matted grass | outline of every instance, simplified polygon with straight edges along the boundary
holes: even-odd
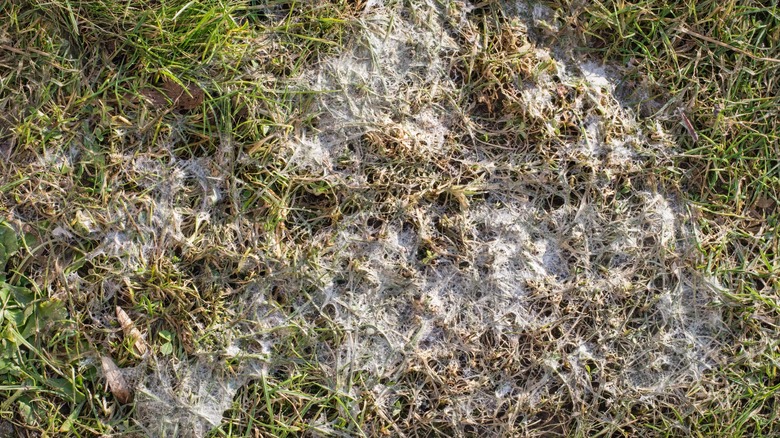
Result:
[[[627,82],[652,90],[644,99],[658,101],[660,105],[647,110],[649,116],[681,134],[685,148],[672,169],[660,169],[659,174],[683,188],[701,212],[702,235],[698,244],[704,255],[700,268],[717,277],[724,286],[724,315],[730,329],[726,341],[726,363],[711,379],[722,382],[719,389],[709,391],[710,405],[696,417],[694,430],[705,435],[777,435],[778,395],[778,358],[776,325],[779,307],[778,203],[780,192],[780,161],[778,113],[780,59],[780,8],[772,3],[731,1],[669,2],[646,1],[628,2],[599,2],[561,14],[559,19],[572,23],[588,37],[589,46],[608,59],[624,65]],[[687,134],[674,110],[679,107],[686,111],[700,139],[695,144]]]
[[[777,114],[780,27],[777,7],[751,2],[456,2],[120,1],[113,0],[36,2],[0,1],[0,331],[0,435],[29,436],[769,436],[778,434],[778,195],[780,186]],[[100,366],[103,357],[113,357],[134,395],[123,404]],[[143,355],[120,327],[115,307],[124,308],[150,349]]]

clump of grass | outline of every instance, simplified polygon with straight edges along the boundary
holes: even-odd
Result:
[[[302,10],[294,4],[184,1],[141,3],[91,1],[83,2],[4,2],[0,8],[9,15],[0,30],[2,83],[0,87],[3,214],[12,219],[9,230],[38,239],[8,257],[9,288],[4,296],[4,331],[22,330],[19,337],[8,337],[2,371],[4,393],[3,415],[23,430],[88,435],[138,431],[131,410],[114,402],[95,366],[98,353],[112,355],[122,368],[145,365],[121,339],[111,308],[120,304],[147,335],[155,357],[180,359],[209,348],[223,348],[216,330],[230,317],[225,304],[271,260],[258,263],[247,251],[261,251],[266,242],[287,239],[285,224],[295,233],[313,233],[321,215],[316,198],[305,203],[309,192],[320,190],[314,182],[288,176],[284,154],[270,147],[310,121],[302,118],[307,97],[286,80],[339,44],[358,10],[353,4],[306,5]],[[257,218],[238,234],[229,224],[253,215]],[[273,252],[286,260],[284,241]],[[47,330],[52,323],[61,329],[55,334]]]
[[[757,321],[778,318],[778,196],[780,192],[780,168],[778,164],[778,112],[780,51],[776,38],[780,29],[776,7],[735,1],[680,3],[645,1],[620,2],[598,1],[588,4],[559,3],[559,20],[573,25],[587,39],[589,51],[623,66],[629,97],[651,123],[660,122],[677,134],[681,152],[673,168],[657,170],[662,178],[681,187],[689,198],[697,203],[701,212],[701,266],[724,284],[724,314],[731,329],[724,352],[730,360],[710,378],[725,382],[719,389],[701,390],[708,406],[691,423],[702,434],[753,434],[770,435],[776,433],[776,399],[772,394],[776,385],[777,355],[772,342],[778,331]],[[678,109],[684,110],[699,138],[696,142],[684,129]]]

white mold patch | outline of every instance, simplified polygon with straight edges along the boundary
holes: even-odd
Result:
[[[538,48],[536,59],[552,59],[561,78],[543,74],[517,94],[529,117],[539,119],[553,133],[560,85],[583,89],[574,108],[597,108],[583,116],[583,141],[560,145],[557,159],[577,161],[592,169],[593,179],[576,184],[561,170],[560,180],[526,177],[523,196],[518,196],[518,188],[496,177],[483,182],[494,201],[463,201],[455,212],[444,212],[441,206],[423,200],[405,207],[407,220],[390,220],[368,239],[365,224],[367,211],[344,217],[331,247],[321,257],[326,272],[322,302],[336,307],[334,320],[347,334],[337,356],[348,362],[344,369],[364,370],[377,379],[397,379],[406,372],[424,372],[438,389],[448,394],[448,408],[436,414],[456,425],[473,420],[474,412],[491,412],[507,400],[530,412],[538,401],[552,397],[567,400],[575,410],[590,409],[598,400],[631,399],[649,401],[682,380],[696,380],[716,362],[714,337],[720,329],[720,314],[706,303],[712,292],[685,259],[693,239],[687,232],[690,221],[681,205],[660,191],[628,186],[622,195],[615,187],[616,175],[630,175],[640,161],[637,150],[654,151],[665,146],[648,142],[633,114],[622,109],[614,97],[615,80],[605,67],[586,60],[574,72],[548,52]],[[453,141],[453,114],[446,108],[447,97],[457,92],[448,76],[447,57],[458,45],[445,31],[440,10],[433,6],[417,6],[411,14],[390,2],[367,9],[362,32],[349,49],[327,61],[309,77],[315,88],[326,92],[320,102],[323,113],[316,139],[316,160],[334,162],[350,143],[373,131],[406,133],[392,137],[434,160],[454,154],[475,157],[466,146]],[[372,387],[378,403],[389,409],[409,387],[378,384]],[[509,165],[484,159],[478,165],[493,172]],[[530,10],[535,20],[549,19],[548,9],[536,6]],[[352,170],[341,170],[343,180],[366,181]],[[552,193],[561,199],[555,202],[532,199]]]
[[[310,335],[320,385],[353,404],[339,411],[339,420],[352,416],[369,392],[382,415],[400,426],[426,421],[463,431],[466,425],[486,425],[485,436],[515,436],[554,414],[543,410],[598,413],[590,417],[607,423],[625,399],[651,405],[681,382],[694,382],[718,360],[716,338],[721,327],[720,314],[711,304],[715,291],[689,261],[693,226],[684,205],[643,177],[641,160],[670,146],[662,129],[650,136],[614,98],[615,80],[609,69],[589,61],[561,59],[543,47],[515,54],[494,114],[480,114],[480,99],[461,95],[468,79],[455,75],[453,65],[489,47],[474,22],[485,26],[493,17],[475,17],[481,6],[463,2],[368,1],[343,49],[296,78],[298,86],[316,93],[316,127],[297,130],[281,144],[287,172],[301,172],[300,180],[322,182],[327,194],[294,192],[287,174],[270,183],[233,180],[228,166],[242,164],[226,138],[214,156],[189,159],[128,156],[125,179],[139,187],[145,196],[130,198],[119,189],[103,208],[101,221],[78,213],[72,229],[57,229],[58,240],[83,232],[97,241],[87,258],[119,260],[116,277],[131,277],[154,261],[169,262],[177,275],[175,257],[205,260],[197,279],[206,285],[223,275],[242,279],[197,291],[221,296],[234,326],[208,327],[225,342],[221,349],[243,365],[229,375],[215,352],[195,351],[190,362],[153,363],[136,386],[138,421],[151,436],[203,436],[219,423],[241,385],[280,363],[301,364],[304,360],[284,350]],[[527,21],[552,31],[553,10],[520,2],[514,9]],[[337,435],[336,421],[324,414],[304,419],[312,435]],[[488,119],[516,136],[481,133],[475,119]],[[271,219],[271,190],[287,197]],[[49,156],[39,166],[72,164],[66,156]],[[301,211],[317,218],[293,223],[288,217]],[[508,429],[490,429],[500,414]],[[301,208],[291,201],[308,197],[315,199]],[[483,139],[492,135],[505,142],[496,146]],[[339,204],[331,210],[314,211],[327,202]],[[337,334],[320,341],[325,326]],[[526,39],[520,25],[511,38]],[[230,268],[210,268],[226,260]]]

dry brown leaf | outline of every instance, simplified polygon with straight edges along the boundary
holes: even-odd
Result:
[[[168,102],[164,94],[157,90],[152,88],[147,88],[140,91],[140,93],[149,101],[153,107],[157,108],[161,108],[167,106]]]
[[[775,205],[775,204],[774,200],[767,196],[761,195],[755,202],[756,207],[766,210],[772,209]]]
[[[102,356],[101,359],[103,372],[107,380],[110,389],[115,398],[122,404],[128,404],[132,399],[132,392],[126,380],[122,375],[120,370],[114,362],[112,358],[108,356]]]
[[[205,94],[200,87],[192,83],[188,84],[186,88],[170,80],[165,80],[163,83],[163,91],[167,97],[171,100],[176,108],[185,110],[189,110],[199,107],[204,100]]]
[[[132,320],[123,309],[118,306],[116,308],[116,313],[125,337],[131,340],[134,350],[137,354],[142,356],[145,355],[148,350],[142,334],[137,328]]]
[[[141,94],[156,108],[160,108],[172,106],[177,109],[186,110],[191,110],[196,108],[203,103],[205,96],[205,92],[197,85],[193,83],[188,84],[186,88],[173,81],[166,79],[162,83],[161,91],[153,88],[148,88],[141,90]]]

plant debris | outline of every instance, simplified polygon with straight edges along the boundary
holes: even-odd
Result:
[[[122,404],[127,404],[131,402],[133,397],[132,391],[122,373],[111,357],[103,355],[101,358],[102,370],[112,394]]]
[[[197,108],[204,102],[205,94],[204,90],[197,85],[193,83],[188,84],[184,87],[176,82],[167,78],[163,80],[160,89],[154,88],[147,88],[141,91],[142,95],[149,100],[152,105],[157,108],[172,108],[185,111]]]
[[[137,328],[132,320],[123,309],[117,306],[116,311],[117,318],[123,331],[125,338],[129,339],[136,354],[143,356],[147,353],[148,349],[145,341],[144,341],[142,333]]]

